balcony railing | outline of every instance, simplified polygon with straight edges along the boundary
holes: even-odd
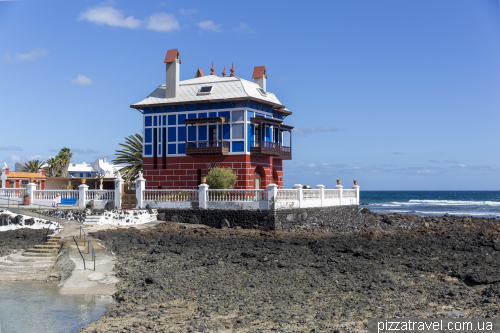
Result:
[[[185,154],[190,156],[211,155],[227,155],[229,151],[229,142],[220,140],[213,140],[211,141],[201,141],[187,142],[186,145]]]
[[[264,141],[250,141],[250,152],[255,155],[272,156],[278,159],[291,159],[291,147],[280,146],[279,143]]]

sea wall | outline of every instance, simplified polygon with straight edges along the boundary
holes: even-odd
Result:
[[[357,204],[348,206],[341,206],[314,208],[288,209],[275,210],[275,230],[291,231],[310,230],[337,231],[337,232],[348,231],[355,229],[363,223],[363,216],[359,212]]]
[[[274,212],[267,210],[253,210],[231,209],[159,209],[158,210],[158,220],[186,223],[203,224],[212,227],[219,228],[224,226],[233,228],[238,227],[245,229],[275,230],[275,225]]]
[[[217,228],[222,227],[240,227],[244,229],[279,230],[287,231],[310,230],[339,231],[346,231],[355,229],[363,222],[363,216],[359,213],[357,204],[356,206],[345,206],[314,208],[293,209],[283,210],[262,210],[198,209],[158,209],[158,220],[186,223],[197,223]]]

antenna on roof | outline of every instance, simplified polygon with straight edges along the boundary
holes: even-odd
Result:
[[[213,65],[213,61],[212,63],[211,74],[209,75],[216,75],[214,74],[215,70]]]
[[[234,77],[235,76],[234,73],[235,72],[234,67],[234,63],[232,63],[232,67],[230,71],[231,72],[230,77]]]
[[[226,76],[225,67],[224,65],[224,72],[223,70],[222,74],[224,78]]]

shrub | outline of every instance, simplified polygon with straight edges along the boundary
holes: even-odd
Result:
[[[206,182],[210,189],[232,189],[234,186],[238,177],[236,173],[230,168],[226,167],[218,167],[210,170],[207,174],[206,178]]]

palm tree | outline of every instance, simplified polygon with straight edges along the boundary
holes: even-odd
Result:
[[[46,162],[47,166],[47,170],[48,172],[50,177],[56,177],[58,172],[59,167],[59,163],[58,156],[54,157],[52,157],[47,160]]]
[[[138,176],[139,171],[142,171],[143,164],[143,139],[141,135],[136,133],[125,138],[126,142],[125,144],[121,143],[119,145],[125,148],[124,149],[115,151],[116,158],[111,162],[117,164],[126,164],[126,166],[119,171],[124,175],[126,181],[135,180]]]
[[[57,157],[58,157],[59,167],[59,172],[57,173],[60,173],[62,177],[67,177],[67,173],[71,159],[71,157],[74,155],[71,153],[69,148],[63,148],[59,153]]]
[[[22,164],[21,169],[24,172],[34,173],[38,173],[41,168],[42,170],[42,161],[38,160],[31,160],[24,163]]]

